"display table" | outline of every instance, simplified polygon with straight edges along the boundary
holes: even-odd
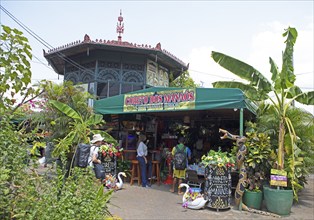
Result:
[[[205,174],[205,166],[198,164],[190,164],[192,165],[188,165],[187,170],[193,170],[197,172],[197,175],[202,176],[206,175]]]

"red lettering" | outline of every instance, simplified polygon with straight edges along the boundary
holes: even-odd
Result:
[[[189,95],[189,100],[191,101],[195,100],[194,93],[195,92],[190,92]]]
[[[171,102],[171,96],[169,94],[165,94],[167,95],[164,95],[164,103],[168,103]]]

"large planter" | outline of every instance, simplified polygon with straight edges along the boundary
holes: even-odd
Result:
[[[262,191],[256,192],[248,190],[245,190],[243,198],[243,203],[250,208],[256,209],[260,210],[261,208],[263,196],[263,192]]]
[[[204,189],[205,199],[208,200],[207,207],[216,209],[217,211],[220,209],[226,209],[230,208],[231,194],[231,169],[230,167],[228,168],[224,166],[220,167],[216,166],[206,166],[205,169],[205,187]]]
[[[267,186],[264,186],[263,188],[265,204],[268,211],[276,214],[285,216],[290,214],[292,205],[293,203],[293,192],[292,190],[280,189],[274,189]]]

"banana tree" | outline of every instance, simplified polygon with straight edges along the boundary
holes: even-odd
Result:
[[[229,87],[241,89],[250,100],[255,101],[264,101],[268,100],[272,103],[279,120],[278,150],[277,161],[279,169],[284,169],[284,156],[285,152],[291,152],[291,156],[289,159],[289,167],[291,171],[291,183],[296,198],[297,195],[293,187],[299,185],[295,180],[295,172],[294,174],[295,159],[294,152],[297,147],[296,142],[297,137],[292,123],[290,119],[287,115],[287,109],[296,101],[303,104],[310,105],[314,105],[314,91],[306,92],[302,92],[301,89],[294,84],[296,79],[294,72],[293,59],[293,52],[298,33],[295,28],[288,27],[282,35],[287,38],[285,42],[286,47],[283,53],[282,60],[282,67],[280,71],[273,59],[269,57],[270,71],[272,73],[271,82],[265,76],[252,66],[234,58],[218,52],[212,52],[212,57],[219,65],[248,82],[249,83],[237,82],[218,81],[213,83],[213,87],[218,88],[224,88]],[[285,139],[286,131],[288,131],[289,141]]]
[[[61,154],[61,152],[67,152],[70,150],[70,146],[83,142],[84,143],[88,143],[89,141],[90,128],[102,122],[102,115],[97,114],[93,114],[88,118],[86,120],[76,111],[66,104],[63,103],[55,100],[50,100],[49,103],[56,109],[63,113],[68,117],[72,119],[73,120],[69,123],[70,127],[70,132],[63,138],[62,138],[56,146],[54,150],[55,157]]]

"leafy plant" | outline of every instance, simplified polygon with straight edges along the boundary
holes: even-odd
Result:
[[[208,166],[211,165],[222,167],[223,166],[229,167],[233,167],[235,162],[233,157],[228,155],[230,154],[227,152],[222,152],[220,148],[219,149],[218,151],[211,150],[206,154],[208,155],[203,155],[201,158],[201,162],[204,166]]]
[[[69,123],[69,127],[70,129],[69,133],[64,137],[66,138],[61,139],[55,148],[54,153],[57,156],[61,154],[63,152],[68,152],[71,146],[75,146],[80,143],[89,143],[89,138],[90,128],[102,122],[102,115],[96,114],[91,114],[88,118],[84,118],[77,112],[69,106],[68,105],[58,101],[54,100],[50,100],[49,103],[55,108],[66,115],[68,117],[72,119],[73,121]]]
[[[130,172],[131,166],[131,161],[127,160],[123,160],[120,158],[118,158],[117,161],[117,170],[118,174],[119,172],[123,172],[128,176],[126,177],[130,177],[131,175],[131,170]]]
[[[294,167],[297,162],[295,156],[295,152],[299,151],[297,144],[297,138],[293,124],[287,113],[287,111],[294,101],[297,101],[303,104],[312,105],[314,104],[314,91],[306,92],[302,92],[300,88],[294,85],[296,78],[294,73],[293,58],[293,50],[298,34],[295,28],[288,27],[285,31],[283,35],[286,39],[286,47],[283,53],[281,72],[271,57],[269,60],[271,66],[270,71],[272,73],[271,82],[255,68],[241,61],[218,52],[212,52],[212,58],[221,66],[248,82],[248,84],[240,82],[229,82],[221,81],[213,83],[213,86],[217,88],[226,87],[240,88],[247,97],[255,101],[261,101],[268,100],[272,103],[272,107],[275,111],[274,112],[278,117],[278,141],[276,146],[278,147],[277,158],[277,165],[279,169],[284,169],[285,153],[288,157],[289,177],[294,194],[294,197],[297,201],[297,190],[301,187],[297,180],[296,172]],[[272,94],[276,95],[273,98]]]
[[[105,157],[108,153],[110,157],[115,156],[119,157],[120,156],[122,151],[123,151],[123,148],[119,148],[118,146],[108,143],[104,143],[106,144],[102,144],[99,148],[99,152]]]
[[[248,186],[249,190],[254,191],[259,191],[261,188],[263,180],[266,180],[266,175],[269,175],[269,171],[272,165],[272,161],[271,156],[272,156],[272,152],[270,144],[270,138],[266,133],[248,132],[246,135],[246,142],[245,144],[247,148],[247,152],[245,161],[247,169]]]
[[[297,178],[298,183],[302,186],[307,182],[306,178],[311,171],[311,169],[314,165],[314,139],[313,135],[314,125],[314,118],[312,114],[300,108],[294,107],[292,106],[288,108],[287,113],[291,119],[291,121],[294,126],[295,132],[297,136],[297,145],[299,149],[294,151],[295,159],[294,167],[295,174]],[[264,132],[268,134],[271,138],[271,146],[276,146],[276,140],[278,136],[278,116],[274,112],[274,108],[268,108],[260,113],[257,118],[257,122],[258,126],[255,126],[255,130],[259,132]],[[285,168],[289,175],[291,175],[290,169],[291,170],[290,166]],[[285,162],[289,164],[289,158],[287,157]],[[289,181],[287,186],[291,186],[291,182]],[[297,192],[300,188],[296,188]],[[275,150],[277,149],[273,148]]]
[[[23,104],[30,103],[33,98],[40,94],[33,89],[28,88],[31,78],[30,66],[28,58],[31,58],[31,49],[22,33],[16,29],[12,29],[6,26],[2,26],[4,31],[0,36],[1,42],[0,58],[1,68],[4,72],[0,74],[0,150],[0,219],[106,219],[110,214],[106,206],[112,192],[105,193],[101,184],[94,178],[94,174],[91,170],[73,169],[73,175],[65,179],[63,173],[59,171],[56,173],[50,170],[50,174],[45,174],[37,172],[38,167],[30,155],[29,141],[37,140],[37,136],[33,132],[20,118],[26,117],[22,108]],[[17,101],[14,97],[19,93],[22,97],[22,101],[16,105]],[[23,126],[20,125],[21,121]]]
[[[170,87],[174,87],[189,88],[194,88],[199,87],[199,85],[195,83],[193,79],[191,77],[188,71],[184,71],[178,78],[174,79],[174,77],[172,73],[170,73],[169,78],[170,83]]]
[[[37,90],[29,86],[31,79],[30,63],[28,59],[32,59],[31,48],[28,43],[28,39],[24,37],[22,32],[16,29],[13,29],[7,26],[3,25],[1,27],[3,31],[0,36],[0,65],[1,69],[0,80],[0,110],[1,114],[4,114],[4,111],[9,111],[11,115],[21,104],[23,104],[28,97],[39,94],[39,90]],[[20,95],[22,98],[19,102],[18,98]]]

